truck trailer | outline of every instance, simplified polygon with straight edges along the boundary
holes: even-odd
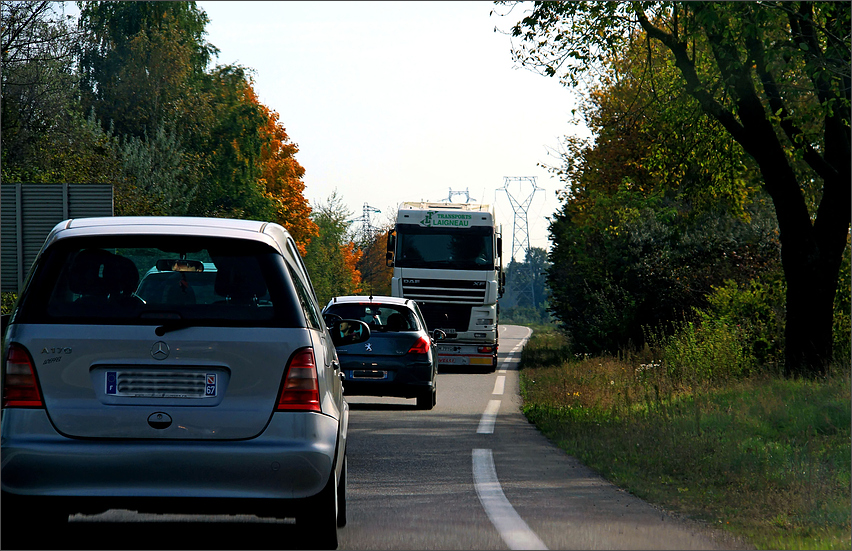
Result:
[[[492,211],[487,204],[406,202],[400,205],[396,224],[388,239],[387,263],[393,267],[392,296],[417,300],[430,331],[440,329],[448,336],[437,345],[439,365],[464,367],[492,372],[496,369],[498,346],[498,299],[503,293],[505,282],[502,263],[502,236]]]

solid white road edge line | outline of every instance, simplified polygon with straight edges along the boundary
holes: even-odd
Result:
[[[474,449],[472,454],[473,472],[475,488],[480,501],[489,518],[506,544],[512,549],[548,550],[545,545],[518,514],[514,509],[505,496],[496,475],[491,449]]]
[[[502,363],[502,368],[497,372],[501,374],[505,374],[507,370],[505,366],[507,362],[511,359],[516,352],[521,349],[525,343],[532,334],[532,329],[526,328],[528,332],[515,347],[511,350]],[[502,328],[505,326],[499,326]]]
[[[497,415],[501,402],[500,400],[490,400],[481,418],[477,432],[479,434],[492,434],[496,420]]]
[[[502,395],[504,392],[505,381],[506,377],[503,375],[499,375],[495,381],[495,385],[493,390],[492,395]]]

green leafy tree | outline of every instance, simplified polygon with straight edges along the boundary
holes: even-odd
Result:
[[[323,203],[315,206],[311,215],[319,230],[319,235],[310,240],[304,259],[320,304],[324,306],[334,296],[357,294],[361,292],[361,275],[356,266],[361,254],[356,248],[350,233],[351,213],[335,190]]]
[[[549,289],[546,279],[546,274],[550,264],[547,258],[547,250],[537,247],[531,247],[525,254],[524,262],[518,262],[513,259],[506,268],[506,292],[500,302],[506,307],[522,306],[537,309],[543,309],[549,295]],[[524,292],[518,294],[519,290]]]
[[[550,314],[548,313],[550,290],[547,280],[547,272],[550,267],[547,250],[533,246],[527,251],[523,262],[518,262],[513,259],[506,267],[506,291],[500,299],[500,317],[501,323],[536,324],[551,323]]]
[[[122,214],[175,216],[186,215],[199,186],[198,182],[193,179],[193,171],[185,162],[186,155],[179,142],[175,131],[159,125],[150,138],[147,133],[141,138],[128,137],[122,147],[122,160],[125,171],[135,184],[134,190],[139,199],[135,205],[137,211],[132,211],[129,207],[122,209]]]
[[[361,254],[356,267],[361,276],[363,291],[372,295],[382,295],[386,296],[391,294],[391,282],[394,268],[387,266],[386,256],[389,231],[393,226],[392,222],[375,231],[370,236],[361,236],[356,245]]]
[[[60,182],[114,182],[120,186],[124,184],[121,168],[118,142],[108,130],[103,130],[93,116],[86,117],[78,101],[77,82],[74,72],[74,47],[80,35],[69,24],[56,2],[1,2],[3,24],[0,28],[0,45],[2,49],[2,149],[2,179],[4,183],[17,182],[55,183]]]
[[[609,60],[581,107],[588,126],[596,135],[594,142],[565,138],[560,166],[548,167],[569,185],[559,196],[564,205],[551,220],[552,265],[547,275],[553,292],[550,309],[571,334],[575,348],[583,352],[612,352],[643,342],[645,326],[674,328],[674,323],[707,304],[707,294],[728,277],[742,282],[777,270],[777,223],[756,198],[755,172],[744,152],[723,133],[698,107],[697,101],[677,88],[676,76],[665,58],[638,37],[616,57]],[[651,72],[645,66],[649,57],[659,69]]]
[[[265,130],[271,114],[257,102],[246,68],[238,66],[218,66],[207,72],[207,65],[217,49],[205,41],[207,15],[192,2],[82,2],[79,26],[87,38],[79,48],[79,66],[83,104],[93,108],[105,125],[109,124],[124,141],[125,167],[128,177],[135,179],[139,208],[153,207],[150,213],[265,219],[276,219],[277,209],[264,184],[262,149],[270,140]]]
[[[785,362],[788,375],[813,375],[823,373],[832,356],[833,305],[850,223],[852,164],[850,141],[850,11],[845,3],[823,2],[642,2],[536,2],[533,8],[511,31],[523,41],[513,51],[517,60],[576,87],[589,67],[597,67],[626,47],[641,32],[649,42],[663,45],[680,74],[681,86],[753,160],[761,176],[763,188],[772,199],[780,230],[781,256],[787,285],[786,304],[787,312]],[[816,185],[816,208],[809,211],[809,192]]]
[[[270,220],[275,219],[276,209],[261,180],[263,172],[262,147],[269,141],[264,129],[269,118],[261,105],[256,102],[251,83],[244,68],[233,66],[219,66],[203,79],[200,89],[202,94],[210,98],[211,117],[205,133],[192,135],[190,147],[199,155],[203,178],[188,211],[194,215],[261,219]]]
[[[94,108],[99,119],[113,126],[117,135],[142,137],[146,131],[154,133],[158,125],[169,122],[176,123],[175,118],[189,119],[194,96],[193,84],[204,77],[210,57],[218,51],[204,40],[208,18],[193,2],[93,1],[77,3],[80,9],[79,27],[86,37],[79,46],[79,69],[83,104],[86,109]]]

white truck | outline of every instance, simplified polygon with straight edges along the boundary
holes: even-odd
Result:
[[[387,263],[393,267],[392,295],[416,300],[425,318],[429,330],[440,329],[448,336],[437,344],[439,365],[475,367],[492,373],[497,365],[498,339],[498,298],[502,295],[505,283],[502,262],[502,235],[488,204],[405,202],[400,205],[396,224],[388,239]]]

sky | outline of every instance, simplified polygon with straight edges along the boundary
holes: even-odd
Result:
[[[208,14],[207,40],[220,50],[216,64],[238,64],[250,69],[259,101],[277,113],[291,140],[298,145],[297,161],[305,168],[305,196],[313,206],[326,203],[335,191],[355,219],[363,219],[365,203],[369,206],[372,225],[387,223],[398,204],[404,201],[473,201],[494,206],[498,223],[502,224],[505,255],[527,245],[549,249],[548,220],[560,206],[556,193],[565,186],[538,164],[559,164],[554,154],[562,136],[589,132],[570,123],[576,103],[574,93],[553,79],[516,66],[511,57],[511,37],[494,29],[507,30],[523,16],[520,7],[503,17],[508,8],[488,2],[383,2],[201,1],[196,4]],[[534,191],[530,176],[541,190]]]

